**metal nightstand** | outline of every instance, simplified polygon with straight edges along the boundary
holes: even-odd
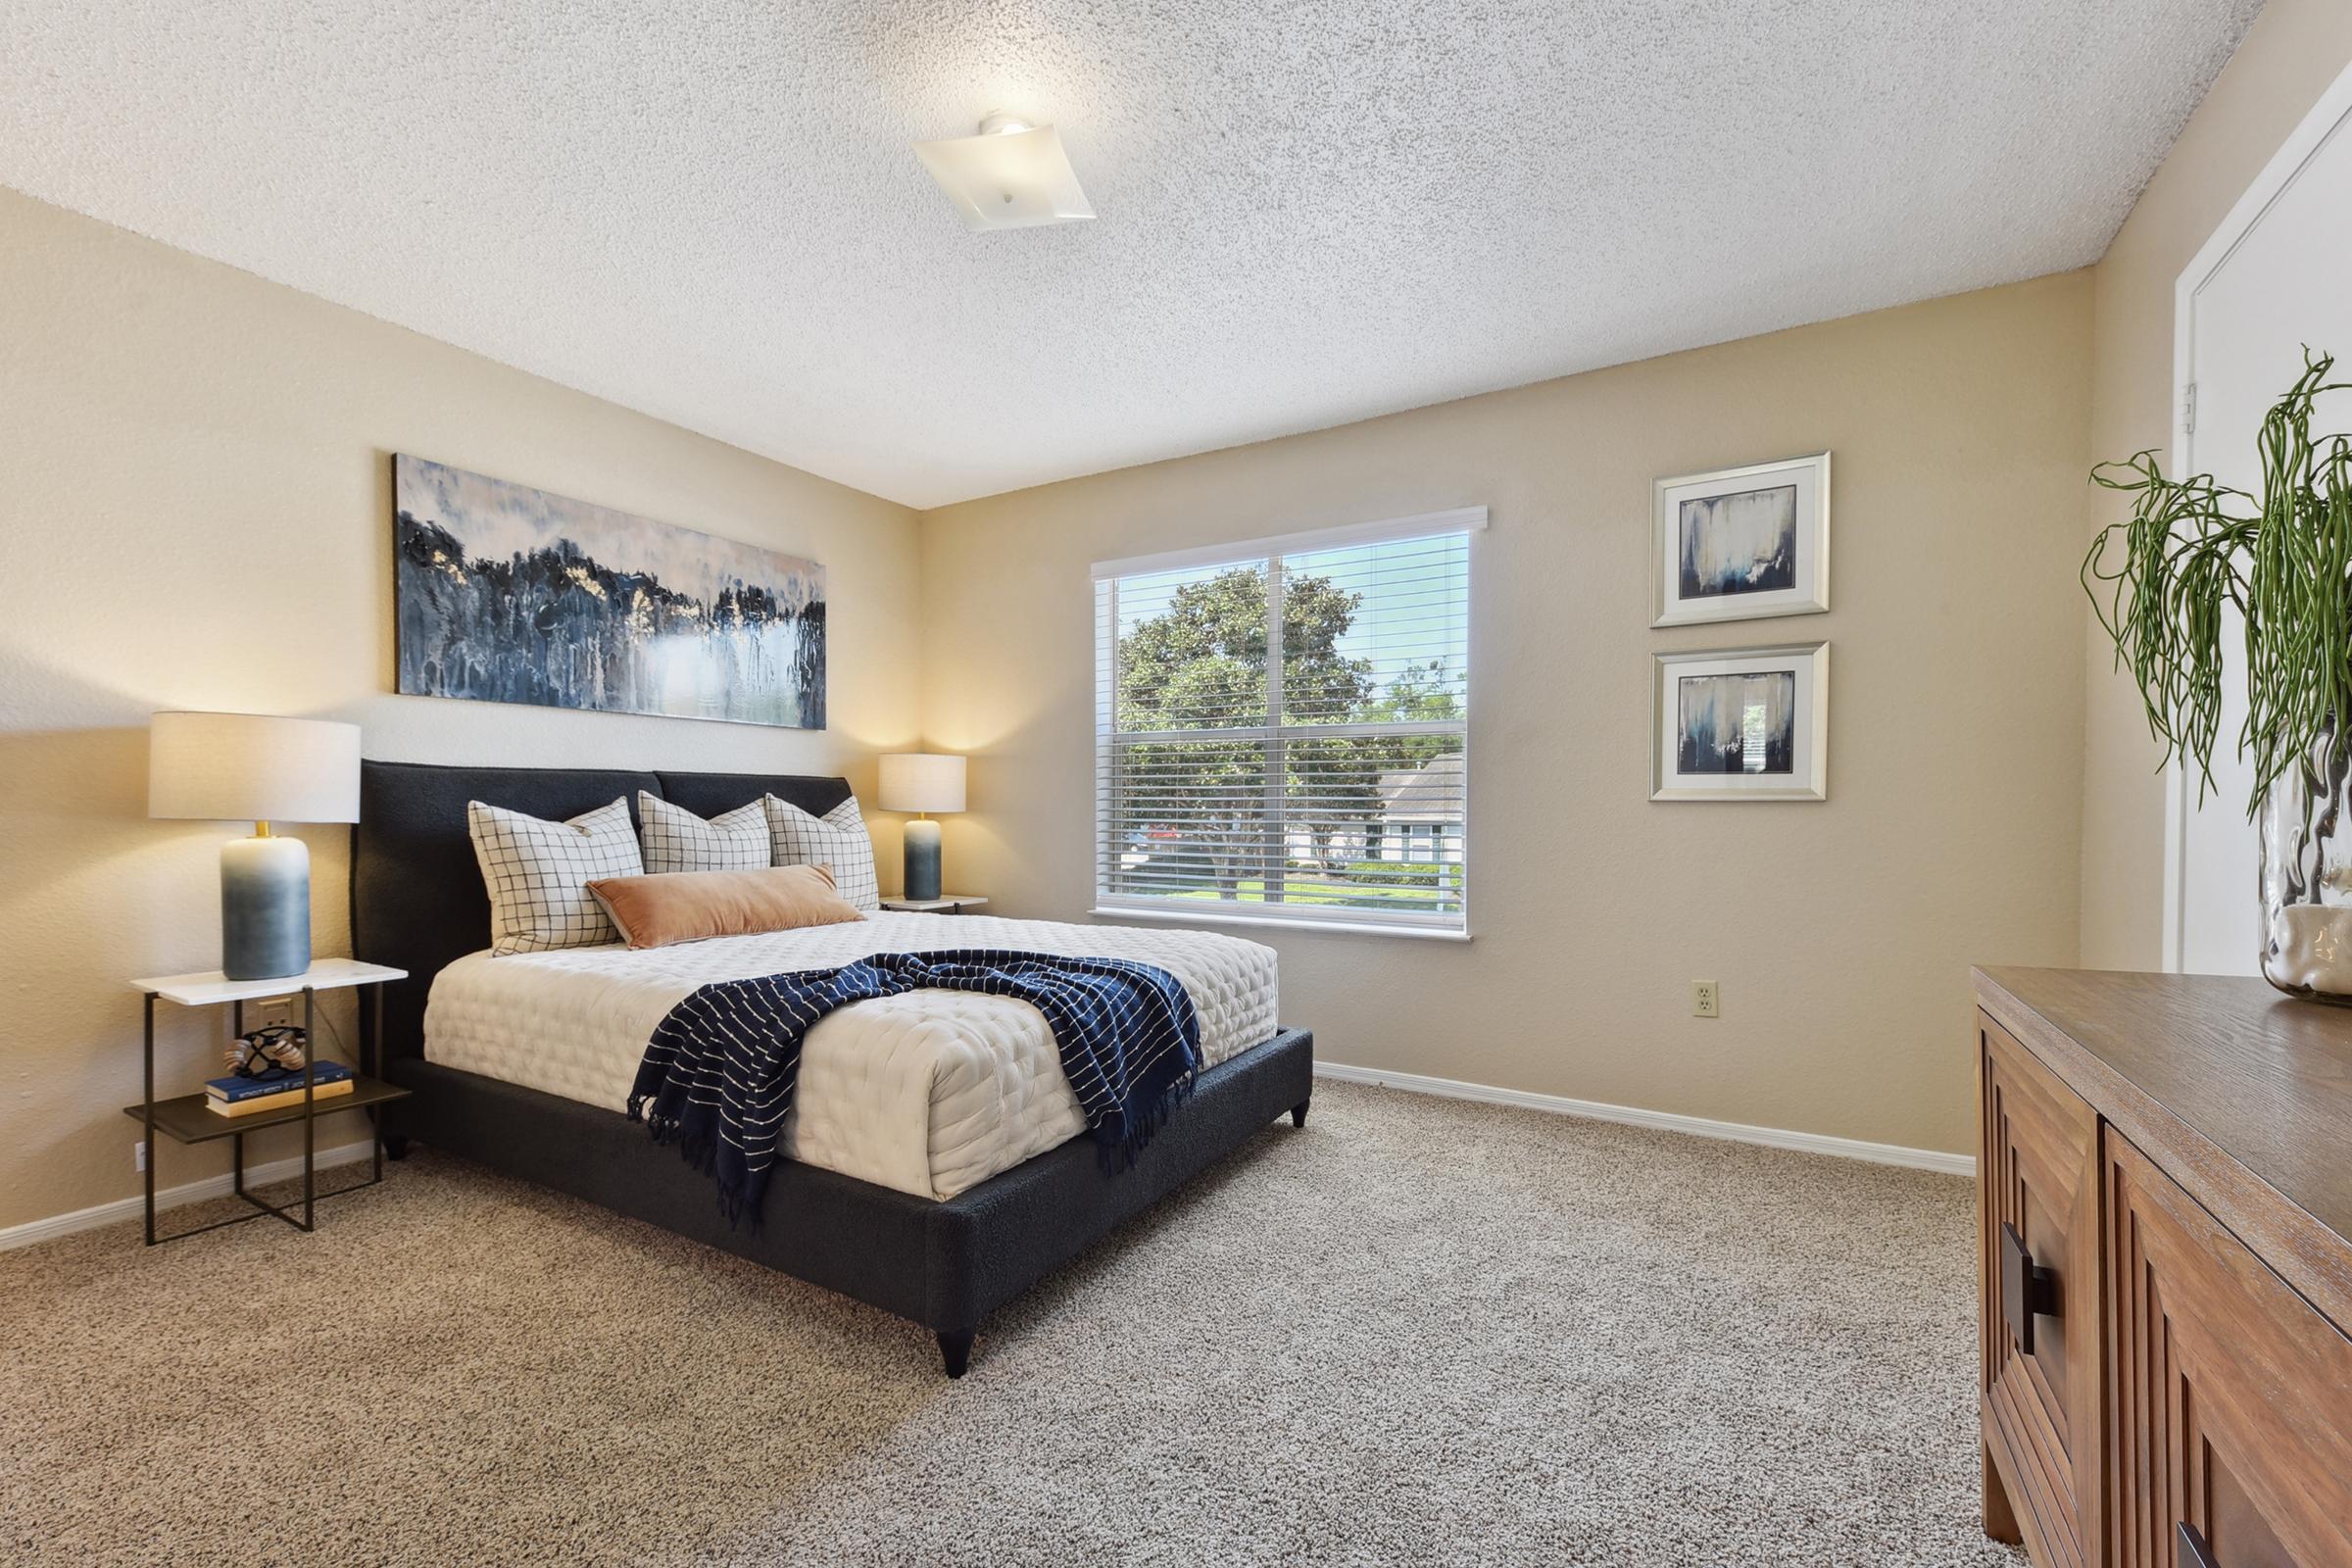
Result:
[[[189,1007],[230,1004],[233,1033],[242,1034],[245,1002],[300,994],[308,1063],[317,1063],[316,993],[374,985],[375,1039],[381,1041],[382,983],[406,977],[408,971],[343,958],[319,959],[302,974],[264,980],[229,980],[219,970],[133,981],[132,986],[144,995],[143,1102],[122,1108],[146,1129],[145,1238],[148,1247],[271,1215],[307,1233],[314,1229],[314,1204],[321,1200],[381,1182],[383,1148],[379,1130],[373,1141],[371,1177],[320,1195],[315,1191],[315,1126],[318,1115],[365,1108],[372,1125],[378,1123],[376,1106],[408,1096],[410,1091],[355,1071],[351,1093],[318,1102],[312,1071],[306,1067],[304,1103],[230,1118],[212,1111],[203,1092],[159,1102],[155,1097],[155,1006],[159,998]],[[226,1137],[234,1140],[234,1194],[258,1210],[159,1238],[156,1231],[156,1180],[159,1131],[188,1146]],[[245,1189],[244,1134],[296,1121],[304,1128],[303,1201],[300,1219],[287,1207],[266,1203]],[[362,1069],[376,1067],[364,1041]]]
[[[909,900],[899,898],[882,898],[878,905],[883,909],[904,912],[929,912],[958,914],[984,906],[990,901],[984,896],[953,895],[930,900]]]

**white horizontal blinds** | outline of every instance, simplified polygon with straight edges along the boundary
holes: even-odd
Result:
[[[1258,557],[1133,570],[1098,578],[1098,894],[1102,901],[1212,911],[1246,905],[1251,914],[1461,928],[1466,906],[1468,641],[1468,535],[1454,514],[1440,531],[1330,543],[1303,540]]]

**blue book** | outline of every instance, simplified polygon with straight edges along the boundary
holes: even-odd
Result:
[[[303,1082],[303,1071],[272,1068],[267,1075],[259,1077],[228,1076],[208,1081],[206,1088],[210,1098],[233,1103],[268,1095],[301,1091]],[[315,1063],[316,1084],[321,1085],[348,1079],[354,1075],[349,1067],[337,1062],[321,1060]]]

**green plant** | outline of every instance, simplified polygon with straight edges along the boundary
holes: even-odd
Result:
[[[2152,733],[2165,745],[2165,762],[2179,758],[2199,769],[2201,801],[2214,784],[2210,763],[2222,717],[2225,610],[2233,606],[2243,617],[2247,715],[2237,740],[2240,756],[2252,753],[2255,780],[2248,815],[2290,765],[2302,765],[2318,793],[2320,769],[2338,777],[2352,762],[2352,437],[2311,434],[2314,404],[2323,394],[2352,385],[2329,381],[2333,357],[2306,351],[2306,369],[2265,416],[2258,439],[2263,483],[2259,496],[2218,483],[2210,473],[2168,479],[2151,450],[2093,469],[2094,482],[2135,496],[2130,517],[2101,529],[2083,562],[2081,578],[2102,625],[2143,697]],[[2110,571],[2106,560],[2120,535],[2122,561]]]

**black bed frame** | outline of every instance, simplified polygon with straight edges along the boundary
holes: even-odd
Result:
[[[1312,1034],[1293,1028],[1200,1074],[1195,1094],[1152,1140],[1131,1170],[1105,1174],[1092,1139],[1079,1138],[943,1201],[921,1199],[799,1162],[783,1162],[767,1188],[760,1224],[730,1225],[720,1212],[711,1181],[616,1112],[425,1061],[420,1045],[429,981],[449,961],[489,945],[489,907],[466,827],[469,799],[562,820],[623,797],[634,820],[639,790],[709,817],[772,793],[819,815],[851,795],[841,778],[614,770],[493,768],[365,761],[352,862],[352,933],[359,956],[409,970],[410,979],[386,986],[378,1042],[371,1017],[362,1027],[385,1075],[414,1094],[385,1107],[386,1151],[398,1159],[412,1138],[847,1295],[933,1330],[949,1376],[960,1377],[985,1315],[1231,1152],[1287,1111],[1302,1127],[1311,1091]]]

